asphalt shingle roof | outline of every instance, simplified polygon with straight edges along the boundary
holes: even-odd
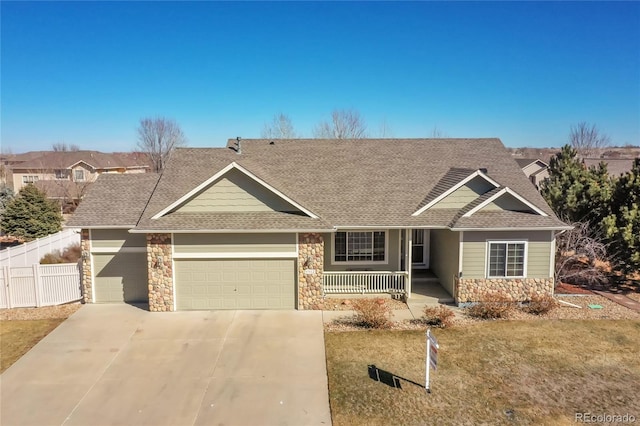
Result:
[[[78,151],[45,151],[38,154],[40,155],[24,156],[25,161],[16,162],[13,166],[14,169],[43,170],[68,168],[80,162],[84,162],[94,168],[99,169],[130,168],[149,168],[149,160],[144,154],[138,153],[106,153],[95,151],[80,150]]]
[[[173,153],[152,194],[136,229],[176,231],[242,229],[330,229],[334,227],[361,226],[393,226],[448,227],[459,212],[455,209],[429,209],[418,216],[412,216],[416,209],[478,169],[485,169],[488,176],[503,186],[507,186],[547,213],[548,217],[529,215],[510,216],[512,227],[552,226],[560,223],[498,139],[448,139],[274,140],[246,139],[241,142],[242,149],[239,154],[228,148],[179,148]],[[320,217],[315,219],[284,213],[267,214],[249,213],[205,213],[191,214],[169,213],[157,219],[153,217],[233,162]],[[505,225],[499,221],[493,223],[483,222],[485,227]],[[117,199],[117,193],[108,196],[113,204]],[[103,193],[101,189],[93,187],[92,192]]]
[[[136,174],[102,174],[97,179],[67,223],[66,227],[98,227],[135,226],[139,219],[158,180],[159,175],[152,173],[138,173]]]

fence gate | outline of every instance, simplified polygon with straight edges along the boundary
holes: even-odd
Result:
[[[60,264],[44,265],[36,264],[24,267],[14,267],[4,266],[0,275],[0,308],[35,307],[56,305],[80,300],[82,296],[80,281],[80,263]]]

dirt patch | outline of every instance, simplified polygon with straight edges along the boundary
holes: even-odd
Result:
[[[63,319],[68,317],[77,311],[83,304],[77,303],[72,303],[63,305],[34,308],[24,308],[0,309],[0,321],[25,320],[58,319],[62,318]]]

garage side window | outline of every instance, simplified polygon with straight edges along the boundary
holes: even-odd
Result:
[[[337,232],[334,237],[334,262],[384,262],[386,258],[386,231],[346,231],[344,232]]]
[[[492,278],[505,277],[524,277],[525,273],[526,255],[526,242],[522,241],[515,242],[488,242],[488,277]]]

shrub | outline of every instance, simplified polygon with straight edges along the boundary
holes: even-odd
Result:
[[[62,258],[62,256],[59,250],[55,250],[45,255],[41,258],[39,263],[42,264],[54,264],[65,263]]]
[[[63,250],[62,255],[63,263],[77,263],[81,257],[81,252],[82,252],[80,244],[76,243],[68,246]]]
[[[537,315],[541,315],[547,313],[556,307],[558,303],[554,297],[545,293],[544,295],[533,295],[529,303],[523,307],[523,310],[529,313]]]
[[[454,318],[455,314],[452,310],[442,305],[436,306],[425,306],[424,310],[423,321],[428,325],[442,328],[446,327],[450,327],[453,323]]]
[[[55,250],[47,254],[40,259],[40,264],[49,264],[72,263],[77,263],[81,256],[81,249],[80,244],[72,244],[64,249],[62,252],[59,250]]]
[[[353,301],[353,307],[357,315],[357,322],[361,325],[368,328],[385,328],[390,326],[390,321],[392,313],[390,308],[385,304],[384,299],[366,299],[357,299]]]
[[[472,317],[482,319],[491,319],[506,318],[510,312],[515,308],[515,303],[509,296],[504,293],[499,292],[497,293],[485,293],[480,297],[480,301],[472,305],[467,308],[467,314]]]

